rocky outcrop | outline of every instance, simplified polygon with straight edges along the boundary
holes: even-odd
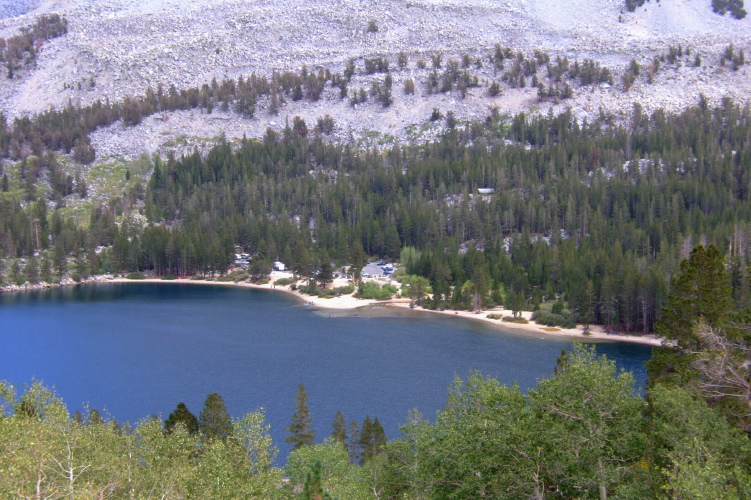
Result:
[[[0,109],[10,118],[72,103],[86,104],[98,99],[120,100],[127,96],[142,95],[148,87],[183,88],[252,73],[269,76],[275,71],[325,67],[340,73],[348,59],[355,57],[361,72],[364,57],[382,56],[391,60],[394,104],[387,109],[372,100],[355,106],[339,98],[338,89],[327,87],[320,102],[287,102],[276,116],[269,112],[268,101],[260,100],[254,119],[244,119],[231,113],[191,111],[163,114],[146,119],[139,127],[127,129],[118,123],[93,135],[100,157],[127,156],[200,146],[221,131],[229,138],[262,136],[268,126],[278,129],[295,116],[302,116],[311,128],[319,117],[329,113],[336,122],[334,138],[382,142],[430,139],[443,124],[427,122],[433,108],[453,112],[458,121],[485,117],[493,106],[502,113],[559,111],[571,106],[583,120],[597,115],[601,109],[627,115],[636,101],[648,112],[660,107],[675,111],[695,102],[701,92],[714,102],[726,96],[745,101],[751,89],[746,65],[736,72],[719,66],[719,54],[728,43],[751,48],[749,21],[714,15],[707,2],[676,0],[648,3],[634,13],[624,13],[622,0],[158,0],[41,0],[28,15],[0,21],[0,35],[7,36],[39,14],[58,11],[69,19],[69,34],[43,45],[35,68],[0,86]],[[528,52],[538,48],[573,59],[593,58],[614,70],[615,85],[574,88],[574,97],[561,102],[537,100],[536,89],[514,89],[503,84],[500,96],[489,97],[486,86],[471,89],[463,99],[457,91],[428,95],[425,90],[432,54],[442,52],[444,62],[465,55],[484,61],[483,67],[470,69],[484,85],[500,77],[486,59],[496,43]],[[694,69],[686,61],[660,71],[650,85],[641,77],[628,93],[620,86],[620,75],[632,57],[644,64],[673,44],[702,53],[703,65]],[[369,89],[374,76],[357,74],[349,87]],[[21,2],[0,1],[0,12],[22,12]],[[416,81],[417,93],[409,96],[402,94],[405,79]],[[408,66],[401,70],[395,61],[402,50],[410,56]],[[420,58],[428,62],[425,70],[417,67]]]

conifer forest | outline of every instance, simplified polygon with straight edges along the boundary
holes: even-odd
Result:
[[[187,110],[209,114],[216,108],[253,120],[261,99],[274,116],[285,101],[318,102],[327,86],[353,107],[369,102],[388,109],[395,95],[387,57],[365,58],[363,75],[385,75],[368,91],[348,86],[357,69],[352,58],[339,74],[320,68],[220,80],[188,89],[149,87],[141,96],[62,106],[27,116],[0,117],[0,291],[32,285],[78,282],[97,274],[262,281],[279,261],[292,270],[295,290],[311,294],[348,268],[352,283],[340,292],[366,298],[390,298],[398,288],[362,282],[360,272],[368,262],[399,263],[396,277],[415,308],[483,311],[500,305],[552,327],[600,325],[607,331],[664,338],[647,363],[647,388],[635,388],[634,377],[585,344],[563,352],[550,373],[527,392],[479,373],[453,380],[444,407],[435,415],[405,414],[400,436],[386,436],[377,414],[360,423],[338,413],[333,423],[312,422],[304,380],[300,382],[286,442],[294,447],[282,468],[262,408],[232,419],[220,394],[211,392],[197,415],[181,401],[169,416],[122,423],[93,408],[71,414],[53,389],[34,381],[23,389],[0,380],[0,498],[17,499],[474,499],[751,499],[751,105],[699,96],[681,111],[649,111],[635,101],[629,114],[601,111],[584,120],[569,108],[560,113],[504,113],[491,106],[484,119],[460,120],[435,108],[429,121],[444,123],[429,140],[342,140],[331,135],[337,123],[327,114],[313,124],[296,115],[260,137],[229,139],[221,132],[202,149],[109,162],[107,176],[90,175],[99,167],[93,132],[120,122],[127,129],[160,112]],[[487,85],[487,95],[533,83],[540,101],[571,99],[572,87],[614,86],[611,70],[590,59],[573,62],[538,51],[532,57],[498,45],[488,58],[500,81],[480,82],[470,72],[483,60],[443,61],[437,53],[424,91],[460,95]],[[67,33],[66,18],[50,14],[12,38],[0,38],[0,56],[10,81],[35,67],[42,44]],[[668,55],[654,59],[647,73],[634,59],[621,79],[626,93],[639,74],[651,80],[662,64],[702,66],[700,57],[671,46]],[[743,50],[729,45],[719,64],[737,73],[746,63]],[[716,13],[744,19],[743,1],[712,1]],[[117,187],[90,197],[91,185],[106,176]],[[627,0],[624,10],[644,9],[645,1]],[[239,253],[248,255],[247,270],[234,268]],[[404,94],[415,94],[415,81],[404,81]],[[375,36],[380,27],[372,20],[367,32]]]

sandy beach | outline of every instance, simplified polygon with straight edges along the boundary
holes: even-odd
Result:
[[[625,342],[656,346],[662,345],[662,340],[652,335],[643,336],[607,333],[600,325],[591,325],[586,333],[582,325],[570,329],[545,327],[530,320],[531,312],[523,312],[522,316],[531,322],[526,324],[509,322],[488,318],[488,313],[503,317],[513,315],[511,310],[497,308],[476,313],[472,311],[456,311],[452,310],[438,311],[419,308],[414,309],[423,312],[485,322],[494,325],[500,330],[517,330],[555,337],[569,337],[598,342]],[[275,271],[271,273],[269,283],[259,285],[245,282],[226,282],[189,279],[165,280],[150,278],[136,281],[122,278],[116,278],[108,282],[129,282],[170,283],[184,285],[213,285],[271,290],[287,293],[312,306],[324,309],[350,310],[370,306],[375,304],[397,308],[410,309],[410,299],[400,298],[387,300],[359,299],[349,295],[323,298],[316,296],[304,295],[288,286],[278,286],[274,284],[279,279],[292,277],[292,273]],[[346,286],[347,280],[335,280],[333,287]]]

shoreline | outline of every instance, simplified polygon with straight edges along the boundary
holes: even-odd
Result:
[[[290,285],[276,286],[275,281],[293,276],[288,272],[272,271],[269,283],[260,285],[242,281],[238,282],[214,281],[187,279],[164,280],[157,278],[147,278],[135,280],[118,277],[96,276],[89,279],[80,284],[113,283],[169,283],[183,285],[209,285],[239,287],[251,289],[277,291],[296,298],[304,304],[325,310],[356,310],[375,305],[483,322],[505,333],[513,333],[516,329],[520,333],[537,334],[553,337],[565,337],[590,342],[619,342],[632,343],[650,346],[661,346],[663,341],[652,334],[645,336],[607,333],[601,325],[591,325],[586,335],[583,326],[579,325],[575,328],[549,327],[535,323],[530,319],[532,312],[526,311],[521,313],[522,317],[528,320],[527,324],[510,322],[488,318],[487,314],[496,314],[502,317],[513,315],[511,310],[497,308],[485,310],[478,313],[472,311],[438,310],[425,309],[420,307],[410,308],[411,299],[397,298],[387,300],[359,299],[349,295],[325,298],[305,295],[291,289]],[[61,284],[51,285],[45,283],[28,287],[0,288],[0,292],[7,292],[64,287],[79,284],[72,281],[66,281]],[[343,286],[347,284],[346,280],[335,280],[334,286]]]
[[[271,282],[261,285],[244,282],[225,282],[187,279],[165,280],[154,278],[148,278],[140,280],[133,280],[122,278],[115,278],[105,282],[124,283],[168,283],[194,285],[213,285],[239,287],[253,289],[279,291],[296,298],[304,303],[321,309],[340,310],[354,310],[375,305],[384,306],[470,320],[481,321],[507,333],[511,330],[518,330],[525,333],[534,333],[554,337],[566,337],[591,342],[622,342],[653,346],[662,346],[662,340],[652,335],[644,336],[607,333],[601,325],[590,325],[589,331],[586,335],[582,326],[568,329],[540,325],[530,320],[531,312],[525,311],[521,315],[530,322],[526,324],[509,322],[488,318],[487,314],[497,314],[501,316],[511,316],[513,311],[497,308],[476,313],[472,311],[438,310],[424,309],[420,307],[410,308],[410,299],[400,298],[387,300],[365,299],[358,299],[350,295],[328,298],[303,295],[287,286],[275,286],[274,282],[279,279],[292,276],[290,273],[274,271],[271,275]]]

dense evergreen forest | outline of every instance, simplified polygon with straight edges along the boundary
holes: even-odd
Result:
[[[60,190],[86,190],[85,182],[61,175],[58,160],[50,153],[22,160],[19,169],[54,172],[46,176],[49,188],[4,174],[0,202],[0,251],[8,258],[2,281],[51,280],[73,270],[80,277],[95,272],[151,271],[176,275],[227,271],[237,245],[256,255],[256,261],[283,260],[302,277],[317,274],[324,254],[337,264],[363,263],[367,255],[396,260],[408,247],[407,273],[429,279],[432,295],[425,307],[473,308],[478,294],[484,307],[501,304],[530,309],[543,301],[564,297],[578,322],[603,324],[622,331],[652,332],[681,259],[698,243],[714,243],[727,258],[735,302],[743,308],[749,304],[748,260],[751,215],[749,165],[751,158],[749,109],[727,100],[713,109],[703,100],[675,116],[659,111],[647,116],[636,103],[632,118],[625,124],[604,113],[591,123],[580,123],[568,112],[555,116],[490,114],[484,122],[454,124],[436,141],[426,144],[387,144],[366,148],[332,142],[297,118],[279,133],[269,130],[261,140],[221,141],[207,153],[146,160],[147,183],[135,178],[122,196],[95,205],[87,225],[64,219],[49,201]],[[478,194],[478,188],[494,188],[494,194]]]

